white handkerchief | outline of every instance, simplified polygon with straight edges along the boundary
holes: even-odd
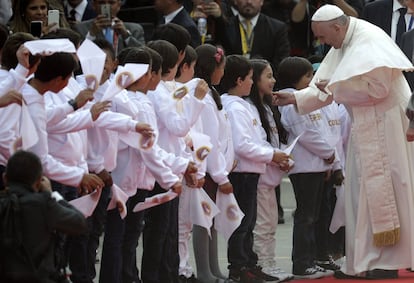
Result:
[[[190,204],[190,221],[194,224],[206,228],[210,237],[210,229],[213,223],[213,218],[220,212],[215,204],[203,189],[199,189],[189,189],[190,199],[189,206]]]
[[[148,71],[149,65],[147,64],[126,64],[123,66],[119,66],[115,75],[107,89],[104,94],[101,101],[110,100],[121,91],[129,86],[140,78]]]
[[[91,216],[97,205],[101,194],[101,190],[96,190],[88,195],[82,196],[71,201],[69,203],[79,210],[85,217],[87,217]]]
[[[227,242],[230,237],[233,233],[239,226],[244,216],[244,214],[240,209],[236,200],[233,193],[228,194],[224,194],[218,191],[217,190],[216,199],[216,204],[220,211],[220,212],[215,218],[215,229],[224,237]]]
[[[57,52],[76,53],[76,49],[74,45],[70,40],[65,38],[66,39],[44,39],[28,41],[24,43],[24,46],[29,50],[32,55],[34,55],[38,54],[47,56]]]
[[[336,196],[337,198],[329,230],[331,233],[335,233],[340,227],[345,226],[345,191],[344,184],[340,186],[336,187]]]
[[[20,130],[19,134],[22,140],[22,150],[26,150],[32,147],[38,143],[39,139],[39,137],[35,126],[27,106],[25,102],[24,101],[22,102],[21,111]]]
[[[120,214],[121,218],[123,219],[126,217],[127,213],[126,203],[129,197],[124,191],[115,184],[113,184],[111,188],[112,196],[107,208],[107,210],[111,210],[117,208],[119,209],[119,205],[121,205]]]
[[[165,193],[158,194],[148,198],[146,198],[144,202],[140,202],[134,207],[133,212],[138,212],[167,202],[177,197],[178,195],[171,190],[170,190]]]
[[[100,81],[103,71],[106,57],[106,53],[99,48],[98,46],[88,39],[85,39],[77,51],[77,55],[79,59],[85,79],[88,88],[92,89],[96,89],[99,85]]]
[[[208,155],[210,153],[213,146],[211,142],[211,141],[210,137],[206,135],[192,130],[190,133],[194,150],[194,154],[195,160],[198,164],[199,163],[203,162]]]

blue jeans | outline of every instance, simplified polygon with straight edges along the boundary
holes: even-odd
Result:
[[[300,274],[307,268],[314,266],[314,262],[316,258],[316,224],[319,218],[322,198],[323,196],[325,172],[320,172],[316,173],[303,173],[291,174],[289,177],[293,186],[297,207],[294,215],[293,238],[292,257],[294,274]]]
[[[253,250],[253,232],[256,221],[257,213],[257,187],[259,176],[259,174],[251,173],[243,173],[233,172],[228,176],[233,186],[234,194],[240,208],[245,215],[241,222],[240,226],[235,230],[229,239],[228,244],[228,253],[229,269],[239,270],[243,267],[254,267],[257,263],[258,258],[256,253]]]
[[[132,211],[136,204],[143,201],[148,191],[138,190],[136,194],[128,199],[126,204],[127,208],[127,215],[125,219],[122,219],[117,208],[110,210],[107,214],[104,239],[102,251],[102,255],[99,282],[102,283],[139,282],[139,276],[135,260],[130,257],[136,257],[136,253],[135,251],[138,244],[138,240],[141,233],[143,217],[144,212],[133,213]],[[127,244],[124,249],[133,249],[133,251],[129,250],[127,256],[123,255],[123,248],[126,242]],[[123,281],[123,275],[126,275],[125,281]]]
[[[143,236],[143,251],[141,277],[143,283],[176,283],[178,279],[179,256],[178,251],[178,204],[179,198],[173,200],[147,210],[145,216],[145,224]],[[156,194],[166,192],[157,183],[154,189],[150,194],[151,196]]]
[[[103,228],[105,224],[106,211],[108,203],[110,191],[110,187],[103,187],[100,198],[96,207],[92,215],[87,218],[88,229],[85,234],[78,236],[69,238],[69,245],[70,249],[69,254],[69,265],[72,272],[71,279],[72,283],[92,283],[96,275],[95,264],[96,254],[99,244],[99,239],[103,231]]]

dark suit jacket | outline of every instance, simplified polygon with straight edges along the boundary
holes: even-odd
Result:
[[[362,18],[384,30],[388,35],[391,35],[391,26],[393,10],[393,0],[377,0],[367,4],[364,9]]]
[[[125,27],[130,31],[132,36],[128,38],[128,42],[119,35],[118,46],[118,54],[124,47],[139,47],[145,45],[144,32],[143,28],[139,23],[134,23],[124,22]],[[85,38],[90,29],[92,25],[94,18],[89,20],[85,21],[75,25],[74,30],[81,34]],[[100,33],[96,38],[105,38],[103,33]]]
[[[190,45],[195,48],[201,44],[201,37],[198,31],[198,29],[195,23],[188,13],[185,9],[182,9],[173,19],[171,22],[179,25],[182,26],[187,29],[191,36],[191,40]]]
[[[400,47],[404,53],[411,62],[413,62],[414,40],[414,29],[411,30],[403,34],[401,40]],[[413,91],[414,89],[414,72],[404,72],[404,74],[410,86],[411,91]]]
[[[269,61],[274,71],[276,71],[279,64],[285,57],[289,56],[290,49],[288,37],[287,26],[282,22],[262,14],[260,14],[253,31],[254,35],[250,57],[260,57]],[[222,45],[227,55],[234,54],[243,54],[242,51],[241,38],[239,26],[239,18],[235,16],[228,19],[228,21],[219,18],[218,26],[220,27],[217,31],[217,39]]]

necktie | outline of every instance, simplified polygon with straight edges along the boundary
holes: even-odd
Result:
[[[107,41],[113,45],[113,36],[111,28],[105,28],[104,33],[105,33],[105,37],[106,41]]]
[[[71,21],[76,21],[76,11],[75,9],[71,9],[71,11],[70,11],[68,20]]]
[[[401,39],[402,34],[406,31],[406,27],[405,16],[407,9],[405,8],[399,8],[399,12],[400,14],[397,25],[396,39],[396,43],[399,44]]]

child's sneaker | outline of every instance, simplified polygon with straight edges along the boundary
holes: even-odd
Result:
[[[327,276],[325,272],[316,268],[317,267],[310,267],[308,268],[307,268],[301,272],[295,272],[293,273],[295,278],[298,279],[315,279],[322,278]]]

